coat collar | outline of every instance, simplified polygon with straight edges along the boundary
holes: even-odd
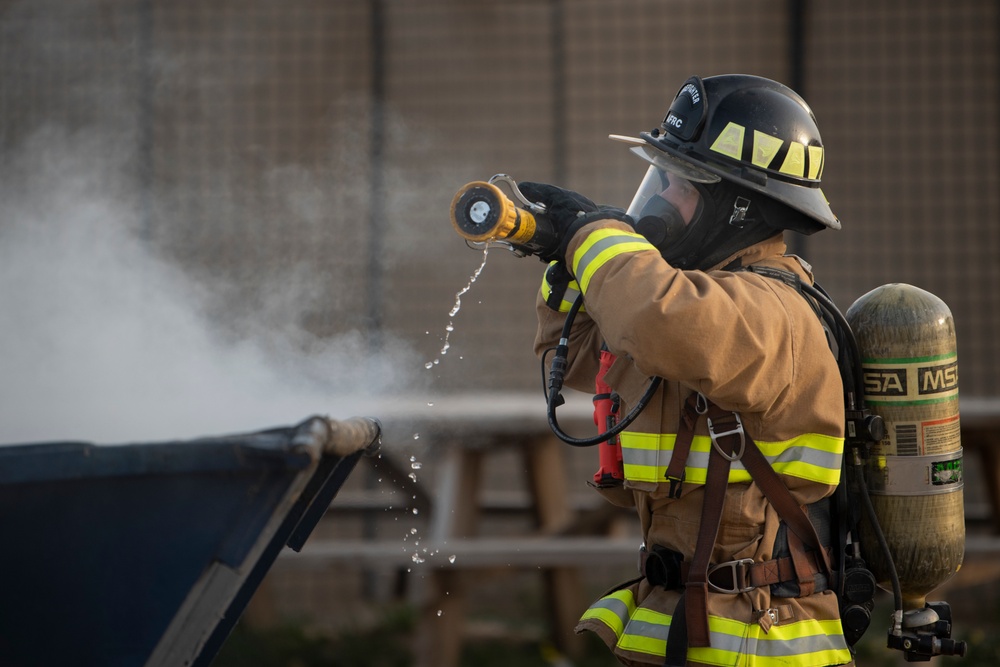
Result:
[[[728,257],[717,265],[709,269],[709,271],[720,270],[734,270],[742,266],[747,266],[768,259],[780,259],[784,256],[787,249],[782,234],[778,233],[768,239],[747,247]]]

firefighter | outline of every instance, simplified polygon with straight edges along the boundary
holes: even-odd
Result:
[[[650,164],[626,213],[597,205],[577,193],[542,183],[520,183],[526,198],[545,205],[563,243],[550,256],[538,302],[537,354],[542,355],[560,340],[565,314],[577,293],[585,305],[572,324],[566,386],[592,392],[602,345],[616,357],[603,379],[619,397],[623,414],[636,404],[654,376],[663,379],[648,405],[621,435],[624,483],[600,490],[612,503],[636,507],[643,537],[639,576],[596,601],[584,614],[576,630],[596,632],[624,665],[780,665],[819,666],[852,664],[852,651],[843,635],[830,560],[830,499],[840,480],[844,441],[844,402],[841,378],[821,320],[793,284],[814,279],[808,263],[785,252],[784,229],[806,234],[841,226],[819,187],[825,154],[813,113],[799,94],[776,82],[747,74],[688,79],[676,95],[661,126],[636,138],[617,137]]]

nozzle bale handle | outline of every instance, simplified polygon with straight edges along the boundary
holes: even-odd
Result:
[[[541,215],[535,215],[524,209],[519,208],[496,186],[488,182],[476,181],[463,186],[456,194],[451,204],[451,222],[457,233],[468,241],[476,242],[505,241],[528,254],[547,254],[557,249],[559,240],[549,220]]]

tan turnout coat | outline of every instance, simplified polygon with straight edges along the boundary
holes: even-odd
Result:
[[[700,392],[724,409],[739,412],[748,433],[759,443],[783,443],[808,433],[842,446],[844,423],[843,391],[838,368],[817,315],[803,296],[781,281],[745,271],[683,271],[668,265],[651,245],[648,249],[639,248],[601,261],[583,285],[585,307],[572,328],[567,386],[592,393],[602,341],[618,357],[605,380],[622,398],[621,414],[627,414],[654,375],[666,380],[629,430],[633,434],[676,434],[684,401],[693,392]],[[850,663],[850,655],[841,635],[836,594],[828,590],[800,598],[775,598],[766,585],[744,594],[709,594],[709,616],[734,620],[743,638],[727,636],[728,646],[689,650],[689,664],[824,665]],[[662,634],[680,594],[639,579],[596,603],[577,628],[597,632],[625,665],[663,664],[663,640],[638,636],[645,632]],[[604,493],[612,503],[636,507],[646,545],[659,545],[681,552],[687,561],[694,555],[704,487],[685,482],[681,498],[670,499],[666,482],[627,479],[624,489]],[[770,560],[780,518],[753,482],[730,483],[712,563],[752,557],[757,562]],[[781,269],[812,283],[809,267],[786,253],[783,241],[778,236],[745,249],[719,266],[728,266],[739,256],[744,267],[754,264]],[[781,478],[803,507],[831,495],[836,486],[836,479],[817,480],[782,473]],[[557,344],[566,315],[549,308],[540,296],[537,307],[539,325],[534,349],[539,354]],[[567,264],[575,273],[592,233],[632,232],[626,224],[608,220],[589,224],[573,237],[567,251]],[[784,626],[791,635],[813,637],[776,642]],[[703,418],[695,435],[707,434]],[[826,630],[821,640],[814,634],[820,626]],[[619,621],[607,608],[617,605]],[[618,622],[636,628],[636,637]]]

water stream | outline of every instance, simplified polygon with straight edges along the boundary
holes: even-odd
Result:
[[[482,261],[479,267],[474,271],[465,287],[456,293],[454,305],[448,314],[449,320],[445,328],[445,333],[442,347],[439,352],[439,357],[424,364],[425,369],[429,370],[440,363],[440,356],[446,355],[450,347],[450,336],[454,329],[454,318],[461,309],[461,297],[468,292],[479,277],[485,267],[487,260],[489,248],[489,244],[485,244],[483,251]]]
[[[487,261],[489,246],[485,244],[483,250],[482,260],[478,268],[474,271],[466,285],[456,293],[454,305],[449,312],[441,349],[437,358],[424,364],[425,369],[430,370],[440,363],[442,357],[447,354],[450,347],[450,337],[454,329],[454,319],[460,311],[462,303],[461,299],[472,287],[483,271]],[[419,565],[425,562],[427,556],[433,556],[438,554],[438,549],[430,552],[426,546],[421,549],[418,528],[411,528],[408,534],[403,537],[404,544],[412,538],[413,542],[412,547],[411,559],[414,564]],[[416,472],[422,468],[422,463],[411,455],[410,460],[411,471],[407,476],[414,482],[418,481]],[[456,555],[449,555],[448,562],[455,563]],[[413,439],[418,440],[420,436],[415,432]],[[418,510],[413,507],[412,514],[417,514]],[[434,402],[427,402],[428,407],[432,407]],[[439,609],[438,617],[443,613]]]

